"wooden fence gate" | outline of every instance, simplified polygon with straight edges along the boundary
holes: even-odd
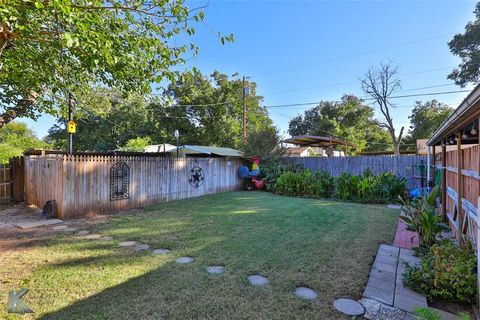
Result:
[[[0,164],[0,204],[14,203],[23,202],[25,197],[24,186],[24,179],[25,175],[24,164],[24,157],[15,157],[11,158],[8,164]]]

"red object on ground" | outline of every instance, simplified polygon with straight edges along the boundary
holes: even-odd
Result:
[[[410,249],[414,247],[418,247],[419,245],[419,240],[418,236],[415,232],[407,230],[407,228],[405,222],[399,219],[397,226],[395,237],[393,244],[394,246],[407,249]]]
[[[258,180],[254,178],[252,178],[252,182],[253,182],[256,188],[256,189],[261,190],[265,185],[264,179],[260,180]]]

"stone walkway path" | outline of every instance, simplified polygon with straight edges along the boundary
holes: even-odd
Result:
[[[412,265],[416,264],[420,262],[419,258],[415,257],[412,250],[382,244],[379,249],[374,263],[372,267],[367,285],[363,295],[366,298],[372,299],[384,304],[398,308],[405,311],[412,312],[418,307],[427,307],[427,302],[426,297],[408,288],[403,285],[402,274],[405,269],[405,263]]]
[[[407,226],[403,220],[399,219],[397,226],[395,237],[393,244],[395,246],[400,248],[409,249],[420,246],[419,245],[419,241],[418,236],[415,232],[407,230]]]

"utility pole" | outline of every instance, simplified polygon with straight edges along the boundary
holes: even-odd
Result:
[[[72,109],[71,98],[71,94],[67,92],[68,115],[68,123],[67,127],[70,127],[72,123],[73,119]],[[75,131],[74,129],[73,132],[70,128],[67,130],[68,134],[68,154],[71,155],[73,154],[73,134]]]
[[[243,145],[247,144],[246,143],[246,124],[247,126],[246,115],[247,110],[246,101],[246,78],[247,77],[243,76],[242,85],[242,89],[243,107]]]

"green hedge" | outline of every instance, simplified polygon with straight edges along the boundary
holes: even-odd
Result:
[[[261,170],[267,183],[267,190],[286,195],[304,197],[336,198],[338,199],[364,203],[387,203],[396,202],[399,196],[404,195],[406,188],[406,181],[397,177],[391,173],[386,173],[375,176],[367,171],[362,176],[355,176],[344,173],[341,177],[333,178],[327,171],[313,172],[300,166],[288,165],[281,162],[276,162],[265,165]]]

